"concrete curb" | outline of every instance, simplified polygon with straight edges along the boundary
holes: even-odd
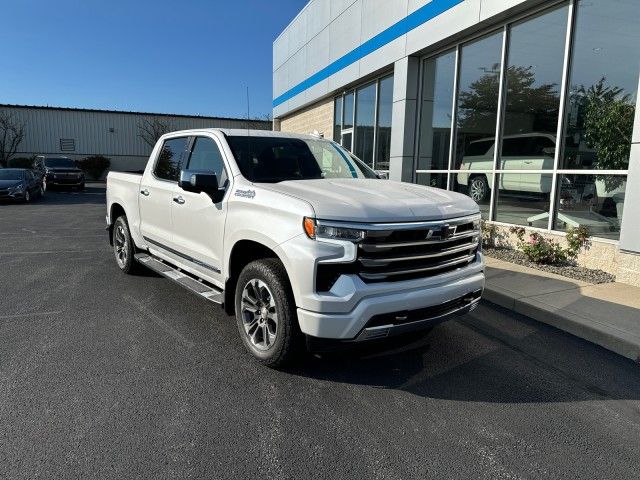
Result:
[[[634,361],[640,363],[640,337],[595,320],[564,310],[560,310],[555,307],[530,297],[526,298],[519,298],[500,288],[492,286],[488,283],[485,288],[483,297],[487,301],[516,312],[539,322],[547,324],[621,355]],[[637,317],[640,323],[640,310]]]

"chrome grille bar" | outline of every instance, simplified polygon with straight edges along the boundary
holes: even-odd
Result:
[[[462,264],[466,264],[472,262],[475,258],[475,253],[464,257],[444,262],[443,262],[430,266],[418,268],[398,270],[394,270],[378,273],[360,272],[359,274],[363,279],[372,280],[380,280],[395,276],[406,275],[424,272],[428,272],[437,270],[441,270],[446,268]]]
[[[475,241],[471,243],[467,243],[463,245],[445,249],[436,252],[392,257],[388,258],[378,258],[362,257],[359,259],[363,266],[378,267],[388,265],[389,263],[401,261],[421,260],[425,259],[436,258],[472,250],[478,246],[478,242]]]

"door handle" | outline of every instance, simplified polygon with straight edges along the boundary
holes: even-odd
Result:
[[[144,188],[146,189],[141,190],[140,193],[145,196],[149,196],[149,192],[148,189]]]
[[[185,201],[183,197],[181,196],[175,196],[177,197],[173,197],[173,201],[176,203],[181,205],[185,203]]]
[[[525,160],[524,163],[527,164],[531,164],[534,162],[531,160]]]

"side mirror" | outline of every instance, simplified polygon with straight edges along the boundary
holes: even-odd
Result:
[[[381,179],[388,179],[389,177],[389,175],[387,171],[380,171],[376,170],[375,172],[378,178]]]
[[[219,188],[218,180],[215,173],[200,172],[185,170],[181,170],[179,181],[178,183],[179,187],[188,192],[197,193],[203,192],[210,196],[214,203],[217,203],[222,200],[225,190]]]
[[[545,147],[547,148],[543,148],[542,151],[543,155],[551,157],[554,157],[555,155],[555,148],[553,147]]]

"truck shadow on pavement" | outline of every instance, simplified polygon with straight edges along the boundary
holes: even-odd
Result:
[[[90,184],[86,186],[84,191],[76,191],[68,188],[56,187],[48,188],[44,197],[34,201],[43,205],[77,205],[81,204],[92,205],[106,205],[106,192],[104,184]]]
[[[640,400],[640,369],[631,361],[566,333],[528,319],[491,304],[484,304],[475,311],[459,319],[441,325],[428,335],[384,349],[374,347],[310,357],[301,367],[288,370],[289,373],[333,382],[372,386],[377,388],[401,390],[424,397],[469,402],[510,403],[539,403],[621,399]],[[494,321],[511,317],[511,324],[515,315],[516,328],[510,331]]]

